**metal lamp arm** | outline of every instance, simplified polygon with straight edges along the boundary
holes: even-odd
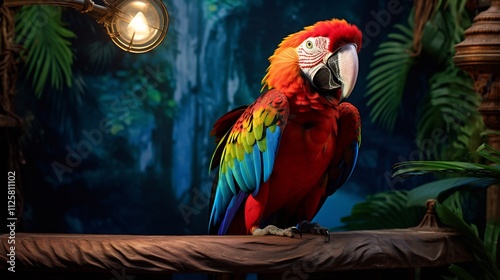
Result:
[[[112,0],[104,1],[105,6],[96,4],[91,0],[0,0],[0,7],[12,7],[30,5],[48,5],[73,8],[95,19],[100,24],[104,26],[109,37],[118,47],[128,52],[137,53],[143,53],[151,50],[158,46],[165,38],[169,22],[167,10],[162,0]]]
[[[81,12],[86,14],[99,21],[103,20],[105,18],[109,11],[107,7],[96,4],[91,0],[3,0],[3,7],[12,7],[30,5],[47,5],[65,7],[73,8]]]

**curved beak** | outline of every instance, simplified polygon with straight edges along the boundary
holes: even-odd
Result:
[[[356,50],[356,45],[350,44],[343,47],[339,50],[339,78],[342,83],[342,97],[339,99],[343,100],[347,98],[351,93],[358,78],[359,63],[358,60],[358,53]]]
[[[359,65],[358,62],[357,47],[353,44],[347,44],[334,52],[328,54],[323,58],[323,62],[314,67],[310,68],[303,72],[310,80],[313,86],[327,96],[334,94],[337,95],[340,87],[341,89],[341,95],[335,97],[342,101],[350,95],[355,85],[357,78]]]
[[[338,69],[338,79],[341,83],[342,90],[341,99],[342,100],[346,99],[351,93],[356,83],[358,74],[359,66],[358,57],[355,44],[349,44],[344,46],[337,51],[337,57],[336,62]],[[333,56],[328,59],[328,64],[330,67],[330,60]]]

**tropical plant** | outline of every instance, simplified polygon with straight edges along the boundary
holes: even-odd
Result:
[[[344,225],[334,230],[370,230],[379,229],[406,228],[418,225],[422,218],[425,212],[425,208],[421,205],[408,207],[408,191],[404,190],[397,190],[393,191],[376,193],[367,197],[366,201],[356,204],[352,209],[350,216],[342,217],[341,221]]]
[[[415,89],[409,87],[409,83],[423,85],[424,94],[420,99],[420,103],[417,109],[417,129],[416,142],[425,153],[428,159],[466,160],[472,147],[476,147],[480,140],[478,136],[483,127],[481,116],[476,109],[480,99],[474,92],[471,78],[453,64],[454,46],[463,39],[463,33],[466,27],[470,26],[470,17],[465,8],[466,1],[437,1],[436,7],[418,35],[415,30],[415,7],[410,14],[407,26],[400,24],[394,25],[397,31],[388,35],[388,41],[381,44],[375,54],[375,60],[370,64],[371,70],[367,78],[367,104],[371,107],[370,118],[388,130],[392,131],[400,114],[405,95],[418,93],[422,86]],[[449,141],[443,145],[425,146],[426,139],[431,139],[436,128],[442,129]],[[415,47],[415,42],[420,43],[419,47]],[[413,71],[418,67],[419,71]]]
[[[110,131],[112,135],[123,133],[130,133],[131,128],[144,127],[154,123],[153,119],[173,119],[178,106],[172,96],[173,91],[169,86],[170,81],[162,75],[156,75],[154,78],[144,71],[145,67],[143,65],[126,70],[120,70],[115,73],[102,75],[98,80],[93,90],[99,93],[99,98],[101,102],[106,108],[106,116],[109,120]]]
[[[500,234],[500,223],[495,221],[489,221],[485,227],[483,240],[480,238],[477,226],[473,224],[469,224],[464,220],[462,210],[459,203],[452,206],[446,206],[437,202],[435,208],[441,222],[445,225],[455,230],[462,238],[464,242],[471,250],[474,257],[474,263],[478,269],[467,269],[453,263],[449,268],[452,273],[459,279],[471,280],[476,279],[486,279],[491,280],[500,279],[500,268],[497,264],[498,242]]]
[[[439,202],[447,202],[456,198],[457,190],[466,190],[472,188],[484,188],[500,182],[500,152],[487,144],[482,144],[473,154],[492,163],[491,165],[467,162],[439,161],[425,161],[403,162],[394,165],[394,176],[412,176],[428,174],[437,174],[450,178],[443,178],[423,185],[412,190],[408,194],[408,206],[422,205],[428,198],[437,198],[438,202],[436,210],[440,221],[445,225],[457,231],[472,251],[475,263],[479,269],[470,271],[457,265],[450,266],[450,270],[460,279],[500,279],[500,269],[496,262],[496,257],[498,249],[498,241],[500,234],[500,223],[489,220],[485,228],[483,241],[479,237],[478,228],[473,224],[469,225],[464,220],[459,200],[455,199],[450,206],[442,206]]]
[[[47,82],[50,82],[50,86],[57,90],[61,90],[64,85],[70,87],[72,84],[72,72],[73,54],[71,46],[71,39],[76,37],[75,33],[68,29],[61,20],[62,8],[41,5],[23,6],[16,16],[16,43],[22,44],[23,50],[20,55],[25,58],[25,65],[27,69],[27,75],[32,78],[34,90],[37,96],[41,96]]]
[[[401,162],[394,165],[394,177],[404,177],[429,174],[438,174],[444,176],[454,176],[450,178],[444,178],[430,182],[419,187],[413,189],[408,193],[409,199],[409,205],[423,205],[428,198],[439,198],[441,201],[457,189],[466,187],[483,188],[491,185],[500,182],[500,152],[487,144],[482,144],[473,154],[487,161],[491,161],[494,165],[468,162],[440,161],[415,161]]]
[[[500,223],[496,221],[488,221],[484,229],[484,238],[480,238],[478,227],[473,224],[468,224],[463,217],[462,205],[466,197],[470,196],[469,188],[484,188],[496,183],[500,183],[500,152],[487,144],[483,144],[476,150],[475,155],[493,163],[493,165],[467,162],[441,161],[423,161],[401,162],[394,166],[394,176],[401,176],[405,177],[432,174],[437,174],[445,177],[422,185],[409,191],[403,190],[377,193],[369,196],[366,201],[357,204],[353,207],[351,215],[340,220],[345,224],[338,229],[350,230],[371,229],[405,228],[417,225],[423,215],[423,207],[428,199],[437,199],[436,210],[440,222],[446,226],[453,229],[460,234],[464,241],[471,250],[475,266],[470,268],[452,264],[448,269],[459,279],[500,279],[500,267],[497,263],[498,242],[500,235]]]
[[[372,107],[370,114],[370,118],[374,121],[378,121],[384,128],[391,130],[394,128],[398,111],[399,111],[402,101],[408,74],[412,66],[415,62],[415,58],[410,52],[413,42],[413,12],[408,19],[408,26],[397,24],[393,27],[401,32],[388,34],[389,40],[381,44],[378,49],[374,54],[375,58],[370,65],[371,70],[367,77],[367,91],[366,93],[368,98],[367,105]]]
[[[107,67],[112,64],[112,60],[115,56],[118,48],[117,49],[115,45],[108,41],[96,41],[88,44],[85,50],[85,56],[87,60],[88,67],[92,72],[97,73],[101,72]]]

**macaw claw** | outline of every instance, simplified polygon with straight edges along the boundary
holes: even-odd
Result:
[[[256,228],[252,231],[252,235],[257,236],[269,235],[282,236],[293,237],[296,235],[294,234],[299,234],[302,239],[302,234],[301,230],[296,227],[290,227],[285,229],[279,228],[274,225],[269,225],[262,229],[260,228]]]
[[[328,229],[323,227],[318,223],[313,223],[309,221],[305,220],[300,223],[299,223],[298,227],[301,231],[305,233],[309,233],[323,235],[327,237],[326,243],[330,243],[330,233]]]
[[[299,234],[302,239],[302,234],[301,230],[294,226],[295,227],[291,227],[292,231],[295,233]]]

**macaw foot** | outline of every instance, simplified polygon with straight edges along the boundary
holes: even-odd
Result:
[[[302,233],[301,232],[298,228],[294,227],[290,227],[285,229],[279,228],[273,225],[269,225],[262,229],[260,228],[256,228],[252,231],[252,235],[257,236],[269,235],[282,236],[294,237],[296,235],[294,234],[299,234],[301,238],[302,237]]]
[[[305,220],[300,223],[299,222],[298,228],[299,228],[301,232],[308,233],[323,235],[327,237],[326,243],[330,243],[330,233],[328,229],[323,227],[319,224],[315,222],[315,223],[310,222],[310,221]]]

